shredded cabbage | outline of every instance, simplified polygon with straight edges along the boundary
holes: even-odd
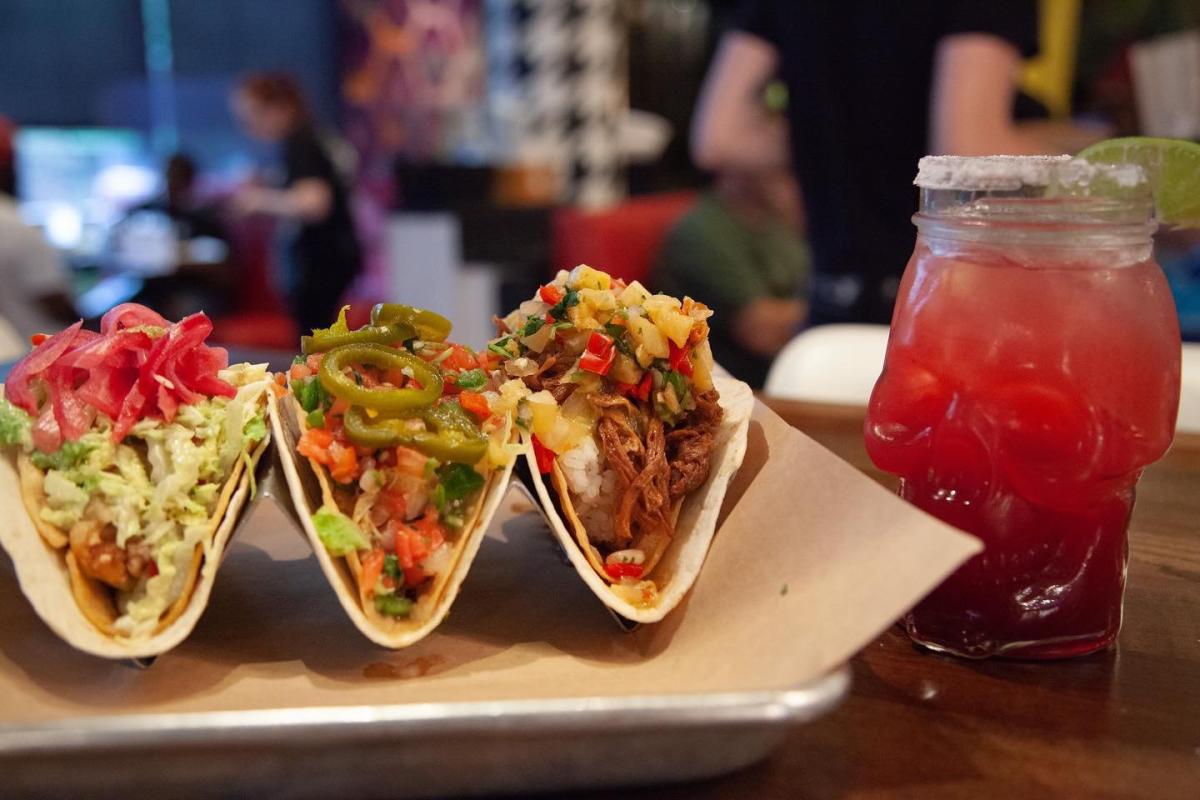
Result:
[[[137,537],[147,544],[158,571],[154,577],[143,576],[132,591],[118,595],[119,618],[114,627],[126,637],[151,633],[162,614],[183,592],[195,548],[208,531],[222,487],[235,463],[267,435],[263,398],[271,383],[265,365],[238,365],[222,371],[219,376],[238,388],[235,398],[214,397],[180,407],[173,422],[149,418],[136,423],[121,443],[112,442],[111,421],[102,415],[78,441],[71,457],[47,461],[63,467],[47,469],[44,485],[46,502],[41,518],[65,530],[89,515],[116,526],[118,547]],[[6,432],[6,419],[25,452],[33,452],[28,439],[28,415],[24,415],[26,433],[21,437],[18,417],[9,415],[0,400],[0,437]]]

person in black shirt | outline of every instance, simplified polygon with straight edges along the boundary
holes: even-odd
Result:
[[[702,168],[786,169],[790,163],[804,194],[814,273],[809,324],[836,322],[888,323],[900,276],[914,244],[913,215],[918,195],[912,184],[918,159],[927,153],[982,154],[1023,154],[1047,152],[1044,144],[1019,130],[1012,117],[1020,59],[1036,50],[1037,18],[1035,0],[802,0],[756,0],[744,4],[734,29],[725,35],[706,81],[693,128],[693,158]],[[762,87],[777,74],[788,87],[787,121],[774,117],[761,105]]]
[[[348,192],[330,154],[319,135],[298,84],[288,75],[263,73],[244,78],[233,99],[233,110],[246,133],[259,140],[282,143],[285,174],[282,190],[247,185],[234,197],[235,205],[242,213],[264,213],[296,224],[283,227],[289,239],[286,250],[289,263],[287,292],[295,319],[303,332],[330,324],[345,293],[361,269],[362,258],[351,215]]]

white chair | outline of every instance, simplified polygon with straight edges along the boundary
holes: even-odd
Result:
[[[802,332],[782,350],[769,371],[764,390],[770,396],[813,402],[865,406],[883,365],[888,333],[887,326],[845,324],[815,327]],[[1181,432],[1200,433],[1200,343],[1185,343],[1182,348],[1181,396],[1176,430]]]
[[[883,365],[889,328],[883,325],[835,324],[811,328],[801,333],[785,346],[772,364],[764,388],[765,394],[777,397],[823,403],[865,406]]]
[[[1188,343],[1183,345],[1181,379],[1181,398],[1176,430],[1180,432],[1200,433],[1200,343]]]

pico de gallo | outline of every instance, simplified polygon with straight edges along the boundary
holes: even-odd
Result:
[[[302,424],[296,450],[328,476],[334,503],[327,502],[312,515],[313,526],[329,554],[346,558],[359,584],[360,597],[383,617],[408,618],[420,600],[439,585],[438,578],[454,567],[456,548],[476,511],[491,472],[511,462],[520,446],[508,443],[511,426],[508,415],[493,413],[486,396],[498,357],[447,341],[451,323],[433,312],[397,304],[379,304],[372,309],[370,323],[354,331],[349,328],[344,307],[334,325],[302,338],[302,350],[285,377]]]
[[[202,312],[172,323],[145,306],[129,303],[115,307],[102,317],[98,332],[86,330],[79,321],[55,335],[33,337],[34,349],[11,369],[0,404],[0,444],[16,450],[27,502],[37,529],[51,546],[68,552],[82,576],[106,588],[112,595],[115,618],[109,622],[116,635],[137,636],[153,633],[162,615],[185,593],[198,546],[210,536],[223,487],[234,470],[266,436],[265,407],[270,378],[264,365],[228,365],[226,350],[205,345],[213,324]]]

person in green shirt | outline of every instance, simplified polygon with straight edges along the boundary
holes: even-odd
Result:
[[[774,357],[800,328],[808,313],[809,252],[802,235],[803,225],[798,190],[790,175],[746,172],[719,173],[715,183],[675,225],[666,238],[654,268],[653,283],[658,290],[674,296],[688,295],[712,308],[710,341],[716,361],[738,378],[760,389]]]

